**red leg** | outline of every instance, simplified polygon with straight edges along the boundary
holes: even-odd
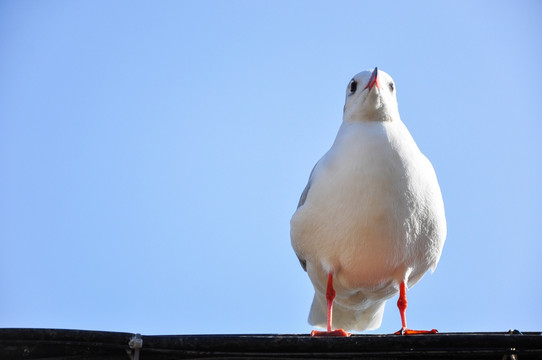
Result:
[[[332,312],[333,302],[335,298],[336,294],[336,293],[333,287],[333,274],[330,272],[328,276],[327,289],[326,289],[327,311],[327,330],[329,333],[332,329]]]
[[[404,281],[400,285],[400,293],[399,298],[397,302],[398,310],[399,308],[402,324],[401,332],[407,329],[406,316],[406,310],[408,302],[407,303],[406,292],[406,286]]]
[[[404,281],[400,284],[400,291],[399,298],[397,302],[398,310],[399,308],[402,324],[402,329],[394,333],[398,335],[424,334],[437,333],[437,329],[428,330],[430,331],[424,330],[412,330],[407,328],[406,317],[407,300],[406,295],[406,285]]]
[[[333,303],[336,293],[333,287],[333,274],[331,271],[328,276],[327,286],[326,290],[327,310],[327,331],[320,331],[314,330],[311,332],[311,336],[349,336],[351,335],[342,329],[332,330],[332,311]]]

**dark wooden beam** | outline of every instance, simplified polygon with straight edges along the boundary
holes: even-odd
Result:
[[[0,329],[0,359],[102,359],[109,360],[137,358],[141,360],[190,359],[270,359],[274,358],[289,359],[508,359],[542,359],[542,332],[465,333],[444,333],[424,335],[353,335],[347,338],[314,338],[306,334],[296,335],[263,334],[231,335],[184,335],[142,336],[130,333],[75,330],[45,329]]]

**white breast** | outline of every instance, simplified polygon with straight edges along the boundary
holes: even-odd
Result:
[[[307,270],[317,290],[325,288],[327,272],[334,271],[336,278],[337,302],[343,302],[361,290],[380,289],[382,296],[389,297],[396,291],[382,288],[410,277],[411,285],[438,262],[445,236],[444,210],[439,187],[432,166],[419,150],[404,125],[399,121],[389,122],[349,123],[343,124],[332,147],[317,164],[313,174],[311,186],[305,204],[298,209],[291,221],[292,243],[296,252],[307,261]]]

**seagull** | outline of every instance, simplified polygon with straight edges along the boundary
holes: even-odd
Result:
[[[435,329],[428,331],[407,329],[406,314],[407,304],[406,291],[419,281],[428,270],[434,271],[440,258],[446,235],[446,224],[443,200],[435,172],[430,162],[422,153],[399,116],[395,83],[388,74],[376,68],[356,74],[348,84],[342,122],[334,143],[329,150],[314,166],[291,221],[291,243],[303,269],[307,272],[315,291],[308,322],[314,326],[328,329],[324,331],[313,330],[312,336],[350,336],[346,330],[361,331],[380,328],[386,300],[399,293],[398,304],[402,326],[396,334],[436,333]]]

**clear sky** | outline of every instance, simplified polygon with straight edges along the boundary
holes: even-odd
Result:
[[[1,1],[0,10],[0,327],[64,328],[137,332],[147,334],[246,333],[308,333],[311,329],[306,320],[314,292],[290,245],[289,222],[313,165],[330,146],[340,125],[346,85],[354,74],[377,66],[395,78],[401,118],[434,166],[441,185],[447,214],[448,235],[439,266],[409,291],[407,317],[412,328],[436,328],[442,331],[474,331],[541,330],[542,187],[541,124],[542,5],[539,1],[125,1],[86,0],[80,1]],[[374,332],[387,334],[401,328],[395,298],[387,303],[382,327]]]

